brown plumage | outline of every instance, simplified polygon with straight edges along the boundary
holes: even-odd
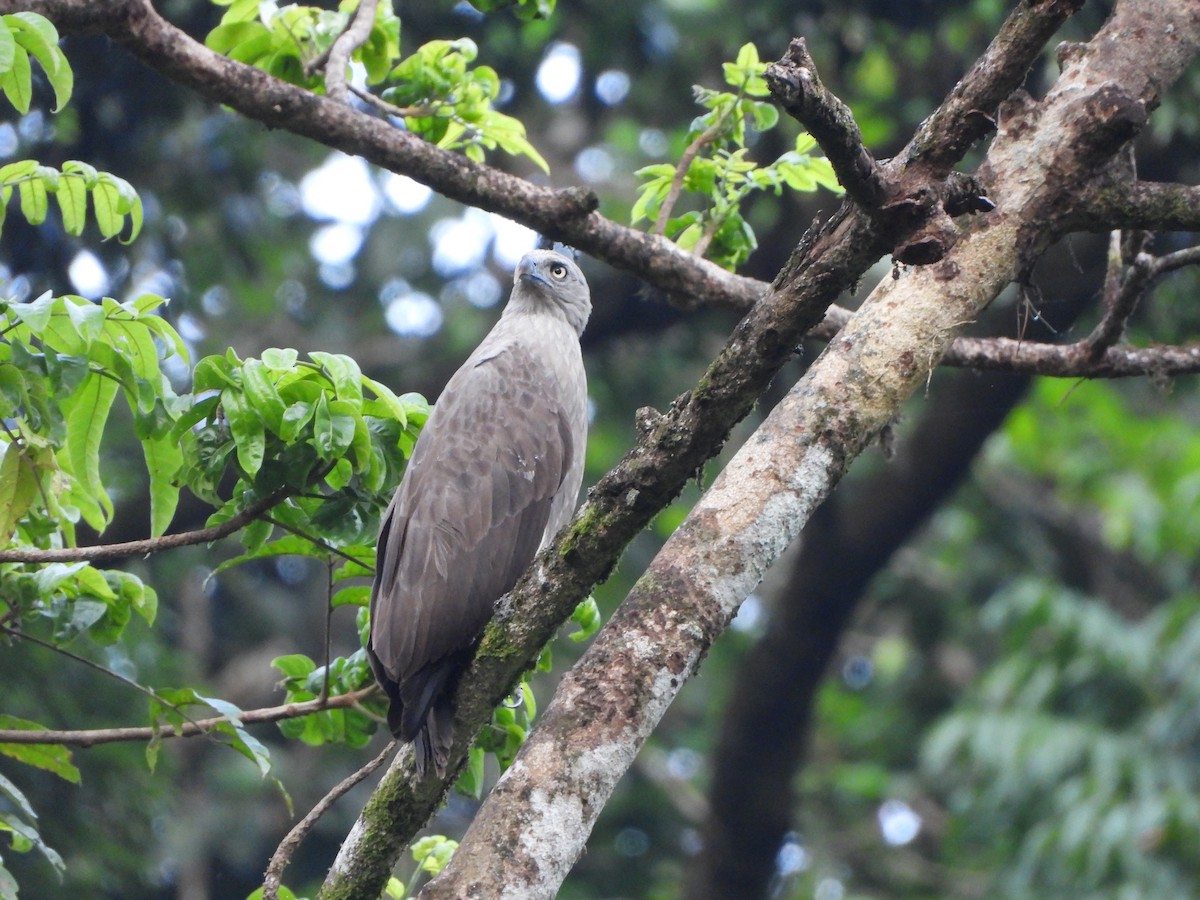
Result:
[[[384,517],[378,541],[376,573],[371,599],[371,632],[367,650],[375,675],[390,699],[389,726],[398,739],[414,742],[418,771],[423,775],[430,759],[443,776],[452,739],[451,694],[498,599],[511,589],[541,546],[551,540],[573,512],[581,482],[587,426],[586,380],[578,342],[591,310],[588,286],[578,266],[557,252],[540,250],[526,254],[516,269],[512,294],[498,323],[446,385],[420,435],[400,485]]]

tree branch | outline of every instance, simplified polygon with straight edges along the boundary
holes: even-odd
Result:
[[[846,495],[844,486],[823,504],[804,532],[798,556],[788,572],[762,637],[740,663],[721,722],[709,782],[709,810],[703,828],[704,849],[689,867],[683,896],[690,900],[767,898],[776,855],[796,816],[796,775],[808,742],[815,695],[871,579],[959,485],[981,445],[1025,394],[1028,378],[979,379],[960,373],[937,385],[915,429],[884,466]]]
[[[336,801],[376,771],[386,761],[398,744],[392,739],[375,758],[336,785],[289,831],[272,856],[264,873],[263,900],[278,900],[283,870],[287,867],[296,849],[320,819]]]
[[[691,142],[682,153],[676,167],[669,190],[660,207],[651,234],[665,235],[670,216],[682,190],[684,180],[692,162],[700,151],[706,146],[710,144],[721,134],[728,111],[727,109],[717,120]]]
[[[219,525],[191,531],[165,535],[155,538],[86,547],[45,549],[29,548],[0,550],[0,562],[44,563],[112,560],[141,556],[181,547],[213,542],[234,533],[283,501],[294,492],[289,489],[282,489],[253,504]]]
[[[1092,358],[1090,345],[1084,342],[1065,345],[1023,341],[1007,338],[976,339],[972,338],[958,338],[941,361],[948,366],[1067,378],[1123,378],[1141,376],[1166,377],[1200,373],[1200,344],[1141,347],[1122,345],[1107,348],[1101,355]]]
[[[1135,232],[1136,249],[1131,247],[1132,258],[1127,269],[1125,245],[1121,231],[1113,231],[1110,236],[1109,259],[1104,288],[1101,320],[1083,342],[1090,358],[1097,358],[1120,340],[1137,305],[1152,279],[1151,271],[1153,257],[1140,251],[1149,238],[1145,232]]]
[[[661,236],[647,234],[616,223],[595,212],[596,197],[583,189],[549,189],[439,148],[372,115],[276,79],[264,72],[214,53],[159,16],[148,0],[0,0],[0,13],[31,9],[54,21],[61,31],[101,32],[121,44],[151,68],[206,97],[267,126],[300,135],[414,179],[453,200],[502,215],[635,274],[670,295],[686,297],[691,303],[746,310],[763,294],[763,283],[727,272],[715,264],[697,258]]]
[[[850,198],[867,212],[878,210],[893,190],[869,149],[865,147],[860,130],[849,108],[823,85],[803,37],[792,39],[784,57],[766,68],[765,77],[773,95],[784,110],[803,124],[822,149]]]
[[[1116,228],[1162,231],[1200,231],[1200,187],[1168,183],[1123,180],[1119,179],[1102,179],[1084,194],[1071,215],[1073,230],[1090,231],[1105,231]]]
[[[350,57],[354,51],[364,45],[369,37],[374,24],[378,0],[359,0],[344,31],[332,44],[325,66],[325,86],[326,94],[330,99],[340,102],[346,102],[348,95],[346,72],[350,64]]]
[[[228,717],[220,716],[186,723],[179,727],[169,724],[157,726],[125,727],[84,730],[24,730],[10,729],[0,730],[0,743],[25,744],[49,744],[88,747],[109,743],[135,741],[146,741],[157,738],[192,737],[208,734],[215,727],[230,721]],[[352,707],[375,692],[377,688],[373,686],[353,693],[298,703],[293,703],[243,712],[237,719],[244,724],[271,723],[309,715],[326,710]]]

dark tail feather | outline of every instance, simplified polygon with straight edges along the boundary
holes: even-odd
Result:
[[[419,776],[423,778],[431,761],[439,777],[444,777],[452,744],[454,711],[451,698],[458,679],[471,657],[471,651],[467,650],[444,658],[426,666],[388,695],[391,699],[388,714],[388,724],[393,734],[400,740],[414,743],[416,765]]]
[[[453,739],[453,709],[449,702],[444,698],[430,710],[427,718],[414,741],[415,761],[419,777],[424,778],[431,759],[438,778],[445,778],[449,754]]]

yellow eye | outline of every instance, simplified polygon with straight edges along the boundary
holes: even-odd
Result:
[[[567,267],[560,263],[555,263],[551,265],[549,270],[552,277],[558,280],[562,280],[566,278],[567,274]]]

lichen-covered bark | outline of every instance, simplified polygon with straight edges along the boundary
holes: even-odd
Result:
[[[1004,111],[985,171],[997,212],[969,226],[940,263],[906,271],[881,283],[821,357],[747,442],[666,545],[580,663],[569,673],[520,757],[484,804],[452,863],[423,893],[429,897],[493,896],[551,897],[584,847],[590,829],[615,784],[670,701],[746,596],[870,439],[895,416],[902,401],[923,383],[954,337],[1008,283],[1021,274],[1056,235],[1069,205],[1112,155],[1133,135],[1200,46],[1200,3],[1125,0],[1093,41],[1070,55],[1060,80],[1042,103],[1021,97]]]

